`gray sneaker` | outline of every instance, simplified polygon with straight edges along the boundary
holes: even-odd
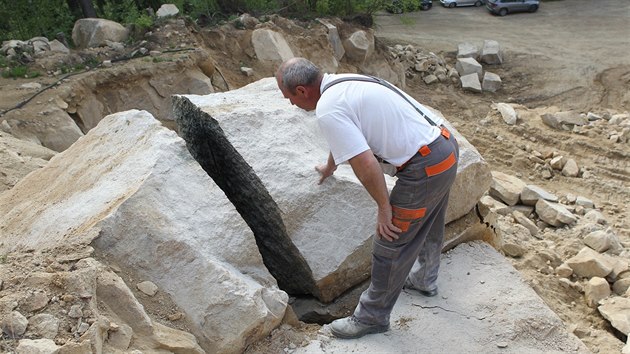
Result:
[[[438,293],[438,288],[436,287],[430,290],[426,290],[420,289],[414,286],[409,279],[407,279],[403,287],[405,289],[415,290],[416,291],[422,295],[428,297],[433,297],[437,295]]]
[[[344,339],[352,339],[361,337],[368,334],[381,333],[386,331],[389,329],[389,325],[372,325],[361,323],[354,316],[350,316],[345,318],[335,320],[331,324],[331,331],[334,336]]]

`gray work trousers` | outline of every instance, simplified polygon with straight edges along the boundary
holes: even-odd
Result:
[[[374,237],[372,259],[371,282],[369,288],[362,293],[354,315],[361,323],[384,325],[388,325],[391,312],[408,277],[415,288],[423,290],[435,290],[444,235],[445,218],[450,188],[455,179],[459,157],[459,147],[452,133],[448,139],[442,135],[429,145],[430,153],[424,157],[418,152],[396,176],[398,180],[390,195],[390,202],[394,211],[394,224],[407,231],[400,232],[398,239],[391,242]],[[396,220],[396,210],[402,211],[402,220]],[[451,164],[455,157],[455,164],[445,170],[450,157]]]

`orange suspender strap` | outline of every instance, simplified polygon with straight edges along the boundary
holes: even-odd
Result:
[[[450,137],[450,132],[446,127],[442,126],[441,127],[441,132],[442,136],[443,136],[447,139],[451,138]]]
[[[427,175],[429,177],[437,175],[446,171],[452,167],[456,162],[456,159],[454,153],[451,153],[446,159],[437,164],[430,166],[425,167],[425,171]]]

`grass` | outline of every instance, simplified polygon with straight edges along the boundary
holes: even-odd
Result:
[[[8,67],[2,71],[2,77],[7,78],[31,78],[40,77],[41,73],[34,71],[30,71],[27,66],[21,65],[12,67]]]

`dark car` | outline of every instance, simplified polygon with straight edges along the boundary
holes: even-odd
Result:
[[[419,0],[408,2],[404,5],[402,0],[394,0],[386,6],[386,10],[391,13],[398,14],[406,12],[414,11],[418,9],[423,10],[428,10],[432,8],[432,0]]]
[[[536,12],[538,9],[540,4],[539,0],[486,0],[486,8],[492,13],[500,16],[504,16],[510,13],[519,12]]]

